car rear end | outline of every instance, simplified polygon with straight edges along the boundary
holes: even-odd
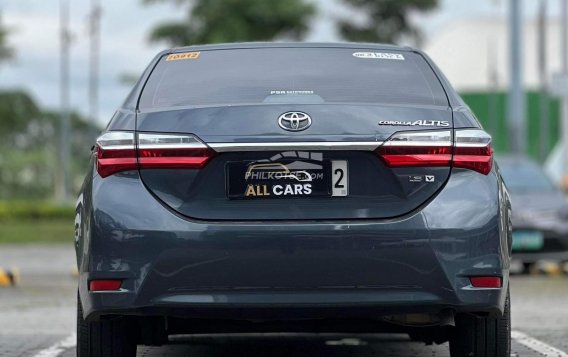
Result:
[[[93,321],[120,316],[137,323],[139,343],[158,343],[142,331],[157,329],[162,337],[178,333],[265,331],[404,331],[428,342],[449,339],[451,328],[467,312],[483,318],[502,316],[506,308],[510,238],[507,194],[493,165],[490,138],[425,56],[411,49],[365,45],[235,45],[186,48],[159,55],[97,142],[91,174],[87,177],[79,204],[77,249],[81,275],[79,287],[83,319]]]

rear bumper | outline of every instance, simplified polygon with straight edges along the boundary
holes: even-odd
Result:
[[[176,215],[161,205],[143,186],[135,173],[117,175],[102,179],[95,177],[90,189],[84,192],[82,232],[77,245],[80,273],[79,290],[86,318],[92,319],[105,315],[145,315],[212,319],[216,318],[278,320],[314,318],[375,318],[386,315],[416,313],[437,313],[448,308],[457,311],[486,312],[492,313],[502,311],[508,284],[509,242],[502,224],[503,201],[497,176],[492,173],[487,176],[464,170],[455,170],[444,190],[425,207],[406,217],[380,221],[288,222],[253,223],[192,222]],[[123,279],[122,291],[117,292],[93,293],[88,291],[88,282],[93,279]],[[473,289],[468,276],[503,276],[503,289]]]
[[[453,304],[447,301],[415,298],[410,301],[391,300],[384,294],[378,293],[374,294],[352,293],[350,298],[342,301],[337,301],[337,295],[347,296],[346,292],[306,293],[286,293],[288,299],[294,299],[294,303],[272,303],[281,297],[278,293],[258,294],[246,292],[246,302],[235,294],[214,294],[210,297],[221,297],[228,300],[223,302],[196,303],[193,295],[179,295],[175,297],[181,302],[161,302],[155,301],[144,306],[126,306],[122,303],[94,294],[89,299],[96,304],[97,309],[92,310],[88,316],[91,321],[104,316],[114,315],[152,317],[158,316],[171,318],[201,320],[264,322],[289,322],[309,320],[380,320],[384,316],[415,314],[430,314],[438,317],[444,312],[450,310],[456,313],[465,312],[494,315],[502,313],[500,302],[503,288],[483,292],[483,301]],[[253,300],[262,296],[270,298],[261,302]],[[310,302],[302,301],[307,295],[311,295]],[[332,304],[328,300],[335,300]]]

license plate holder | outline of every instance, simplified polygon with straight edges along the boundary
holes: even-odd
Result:
[[[338,161],[324,160],[317,164],[307,164],[296,161],[268,162],[256,161],[242,161],[228,162],[225,166],[226,192],[228,199],[271,199],[294,198],[347,196],[347,161]],[[337,181],[332,171],[338,167],[344,170],[344,178],[341,184],[344,188],[340,192],[332,187],[332,180]]]

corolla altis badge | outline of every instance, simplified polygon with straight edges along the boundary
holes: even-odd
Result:
[[[378,125],[404,126],[430,126],[445,127],[449,127],[450,125],[449,121],[429,120],[404,121],[394,121],[386,120],[384,121],[380,121],[379,120]]]
[[[301,131],[306,129],[311,126],[312,121],[310,116],[302,112],[294,111],[292,112],[287,112],[281,115],[278,119],[278,124],[282,129],[290,131]]]

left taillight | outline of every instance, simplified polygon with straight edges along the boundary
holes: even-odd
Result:
[[[118,172],[139,169],[165,169],[178,168],[201,169],[215,155],[214,151],[193,135],[178,134],[141,133],[137,134],[130,132],[107,132],[97,139],[96,151],[97,163],[97,170],[101,177],[106,177]]]
[[[97,171],[101,177],[106,177],[118,172],[137,169],[137,163],[135,143],[135,134],[132,132],[106,132],[97,139],[96,146],[96,163]]]
[[[205,166],[208,161],[214,156],[215,152],[204,143],[192,135],[163,134],[143,133],[138,134],[138,156],[141,169],[172,168],[184,168],[199,169]]]

